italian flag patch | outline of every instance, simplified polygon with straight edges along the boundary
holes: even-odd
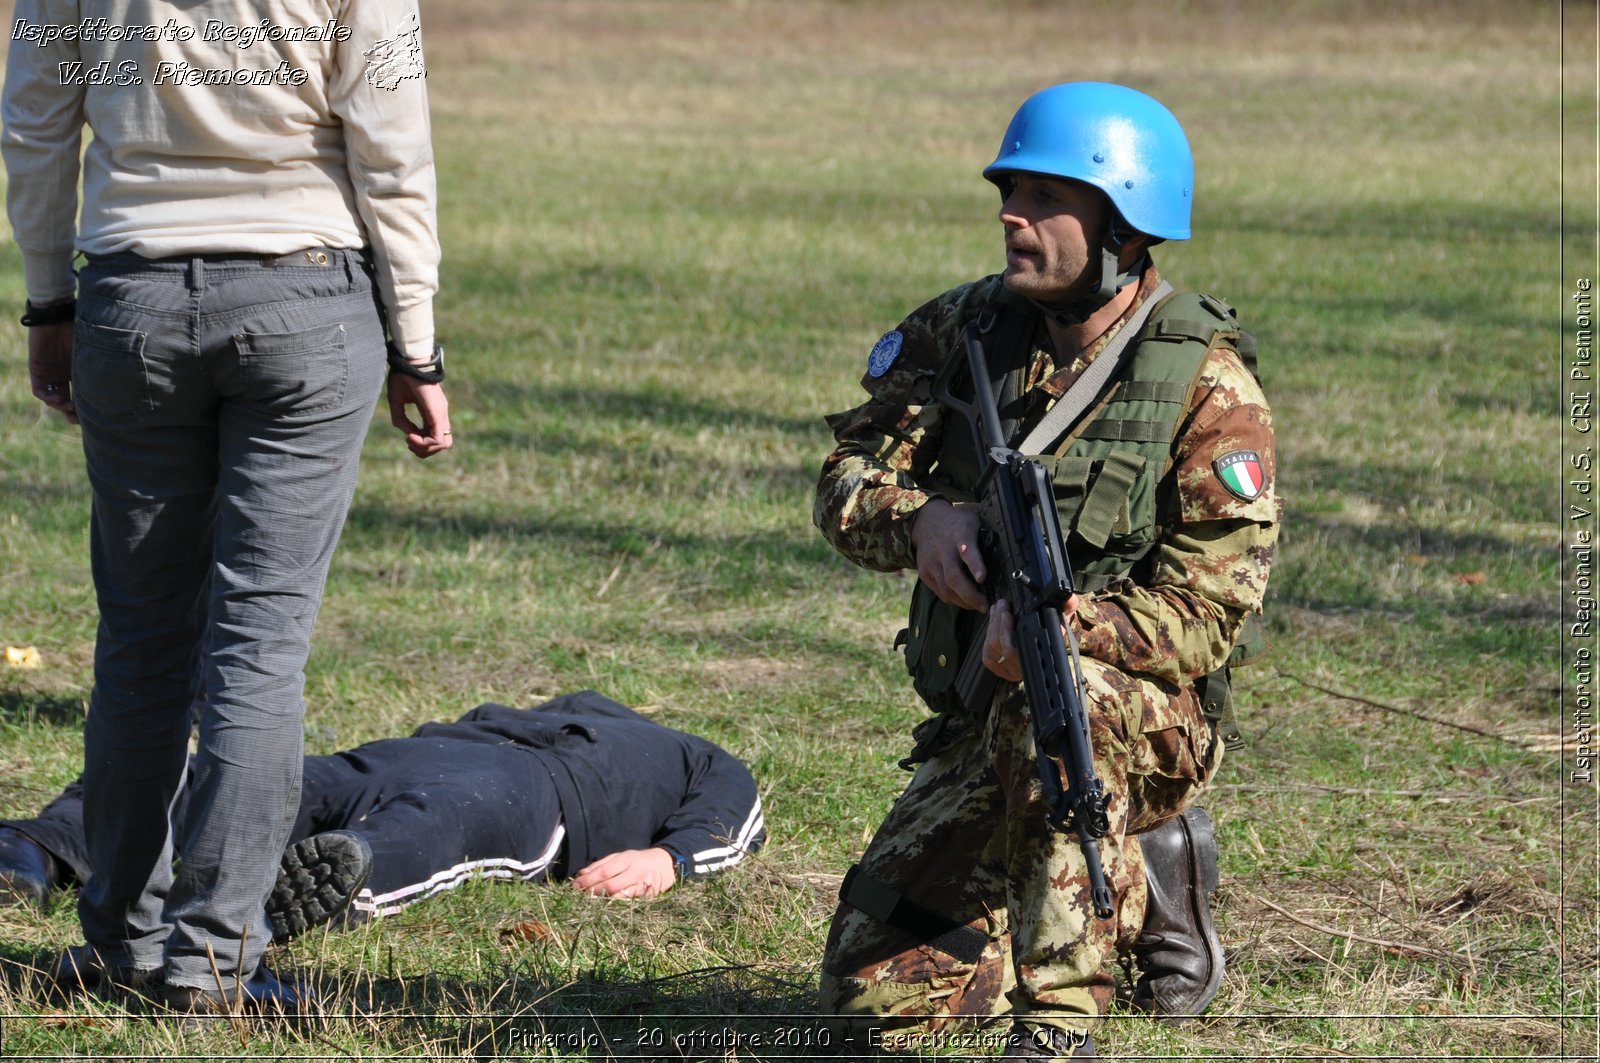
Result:
[[[1265,474],[1259,454],[1252,450],[1241,450],[1231,452],[1215,460],[1213,466],[1218,477],[1229,492],[1244,501],[1252,501],[1260,496],[1265,487]]]

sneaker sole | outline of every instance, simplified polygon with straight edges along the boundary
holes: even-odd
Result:
[[[329,831],[304,839],[289,848],[282,857],[278,876],[267,902],[267,914],[274,943],[281,944],[329,922],[341,914],[370,879],[373,857],[369,846],[360,836],[348,831]]]

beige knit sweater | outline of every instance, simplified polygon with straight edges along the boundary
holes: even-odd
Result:
[[[8,174],[7,207],[15,238],[22,251],[28,297],[39,305],[73,294],[72,254],[131,251],[150,258],[225,252],[281,254],[316,246],[372,249],[392,336],[411,359],[426,360],[433,342],[432,298],[439,284],[434,172],[417,0],[16,0],[5,80],[1,147]],[[82,209],[79,217],[80,147],[85,124],[92,133],[82,157]]]

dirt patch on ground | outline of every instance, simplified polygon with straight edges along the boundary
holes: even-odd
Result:
[[[718,658],[707,661],[700,666],[706,676],[725,689],[770,686],[788,681],[805,667],[804,662],[796,660],[781,660],[764,656],[737,658]]]

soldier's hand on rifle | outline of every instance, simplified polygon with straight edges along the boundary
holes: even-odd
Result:
[[[978,546],[979,520],[975,512],[958,509],[944,499],[932,499],[920,507],[912,527],[911,540],[916,555],[918,576],[943,601],[968,609],[982,612],[988,609],[987,599],[981,587],[988,574]]]
[[[1015,620],[1008,602],[998,598],[988,610],[988,624],[983,652],[984,666],[1005,681],[1019,683],[1022,679],[1022,669],[1015,643]],[[1069,598],[1063,611],[1063,634],[1080,604],[1080,597],[1075,594]]]

